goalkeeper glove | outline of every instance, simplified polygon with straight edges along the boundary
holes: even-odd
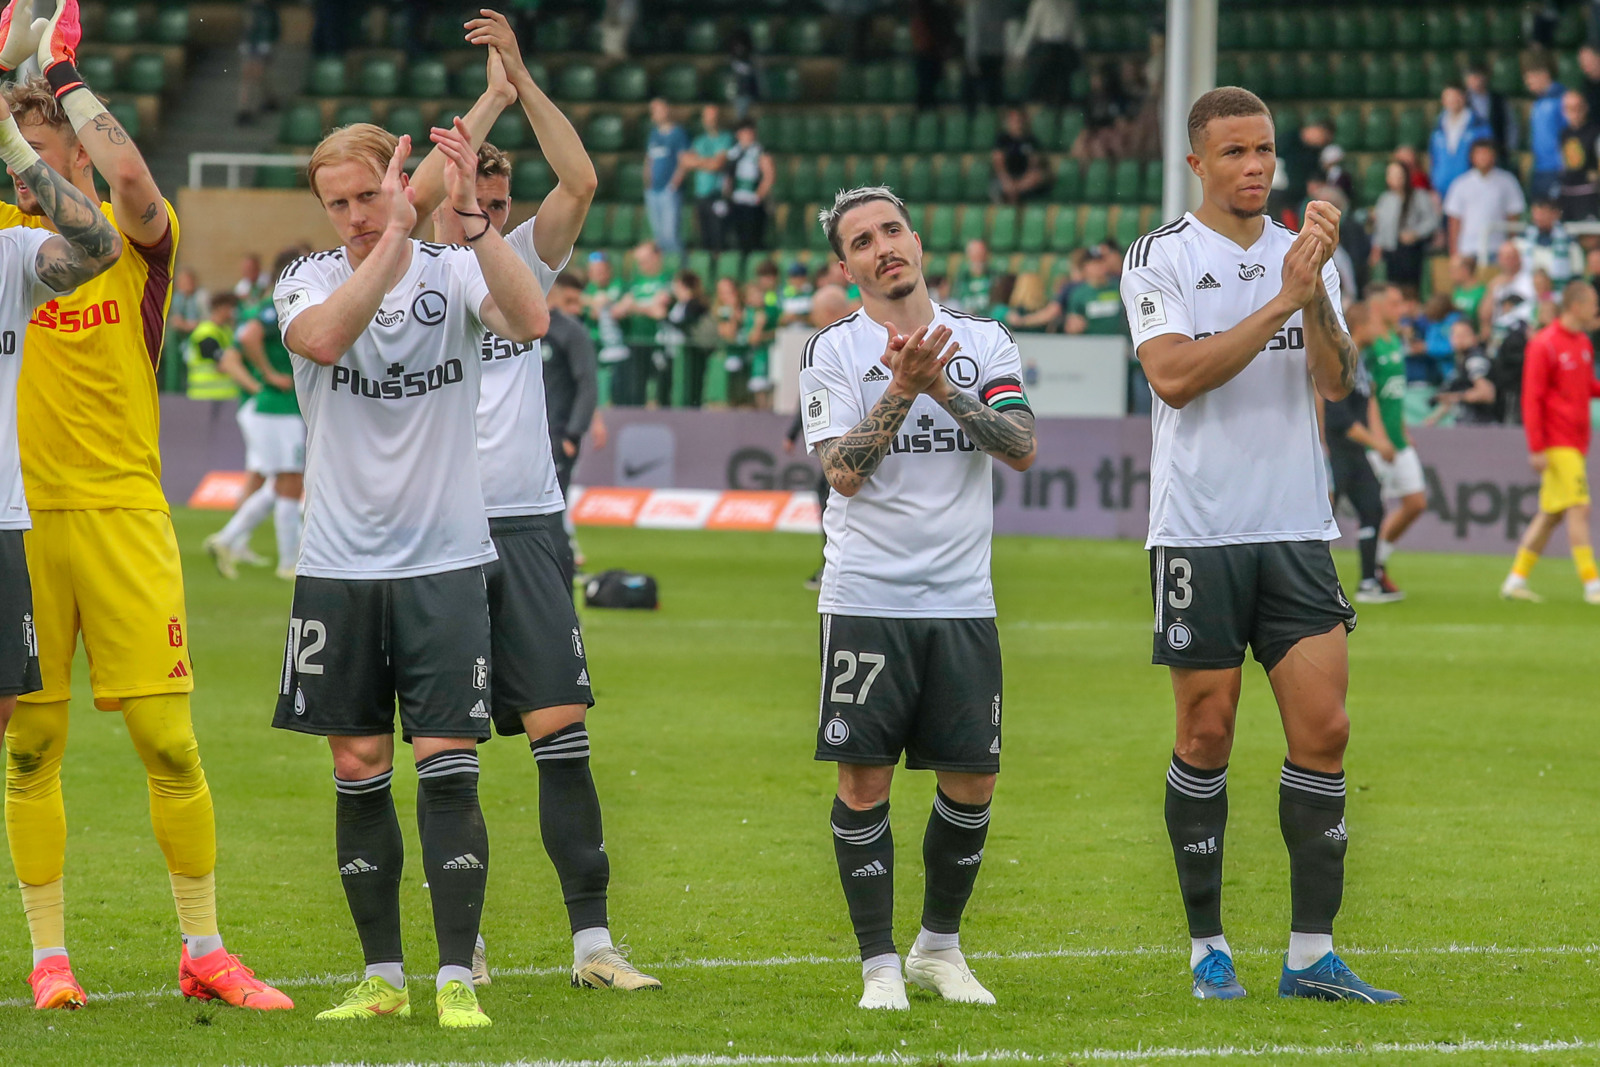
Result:
[[[59,100],[69,92],[84,85],[75,68],[75,51],[82,38],[82,28],[78,0],[57,0],[55,12],[44,24],[38,45],[37,58],[41,68]]]
[[[13,71],[35,53],[41,35],[48,20],[43,18],[29,20],[25,12],[17,12],[18,0],[10,0],[0,14],[0,71]],[[23,0],[25,4],[32,0]]]

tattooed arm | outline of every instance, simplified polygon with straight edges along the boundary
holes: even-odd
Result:
[[[1035,420],[1031,411],[1026,410],[1004,413],[992,409],[973,396],[950,389],[947,396],[939,399],[940,403],[956,420],[979,448],[1017,471],[1024,471],[1031,466],[1036,456]]]
[[[1311,302],[1303,309],[1303,319],[1307,364],[1318,392],[1329,401],[1343,400],[1355,386],[1359,356],[1356,346],[1339,322],[1326,287],[1319,284]]]
[[[74,121],[76,134],[86,150],[93,167],[103,175],[109,187],[118,226],[133,242],[146,247],[161,243],[170,230],[170,220],[160,191],[141,153],[116,117],[104,108],[86,87],[69,93],[73,106],[66,108]],[[84,118],[81,126],[75,120]]]
[[[902,396],[887,389],[865,418],[852,430],[841,437],[828,439],[817,446],[824,473],[833,489],[846,497],[854,496],[865,482],[877,469],[888,452],[912,405],[914,398]]]
[[[36,197],[43,212],[59,233],[40,247],[34,267],[40,280],[55,291],[64,293],[91,279],[111,266],[121,254],[122,242],[117,230],[95,202],[37,158],[31,165],[17,172],[17,176]]]

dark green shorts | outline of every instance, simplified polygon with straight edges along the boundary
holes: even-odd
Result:
[[[24,547],[25,533],[20,530],[2,530],[0,534],[0,636],[0,693],[0,697],[10,697],[38,691],[42,688],[29,575]]]

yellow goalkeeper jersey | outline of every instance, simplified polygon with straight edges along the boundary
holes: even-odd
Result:
[[[178,234],[178,221],[170,203],[163,201],[170,222],[168,233],[153,246],[140,246],[125,234],[122,256],[110,269],[65,296],[37,307],[26,331],[18,397],[20,449],[28,504],[32,510],[78,510],[119,508],[168,510],[161,483],[157,375],[171,295]],[[49,227],[45,217],[26,215],[10,204],[0,203],[0,227]],[[102,210],[115,226],[113,206],[103,202]]]

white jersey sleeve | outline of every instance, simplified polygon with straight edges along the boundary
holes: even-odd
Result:
[[[539,216],[534,216],[512,230],[505,238],[519,258],[530,267],[543,292],[548,295],[555,280],[571,261],[572,247],[568,248],[565,256],[557,266],[552,268],[538,255],[534,237]]]
[[[322,269],[322,258],[338,253],[315,253],[291,264],[274,288],[274,305],[278,315],[281,333],[286,337],[293,320],[305,311],[326,301],[338,287],[338,282]]]
[[[1344,316],[1342,297],[1342,285],[1338,271],[1331,257],[1322,269],[1322,278],[1340,328],[1348,334],[1348,328]]]
[[[1185,285],[1165,243],[1156,240],[1159,230],[1135,242],[1126,254],[1120,286],[1120,291],[1135,349],[1152,338],[1168,334],[1194,337],[1193,310],[1189,301],[1194,280]]]
[[[487,329],[482,320],[482,307],[491,294],[476,256],[471,254],[450,256],[451,275],[454,291],[450,295],[452,299],[459,299],[480,329]]]
[[[57,233],[43,228],[13,227],[0,232],[0,238],[5,245],[3,254],[7,261],[8,284],[15,284],[17,293],[22,294],[30,308],[71,293],[74,287],[59,292],[40,279],[37,273],[37,261],[40,250]]]
[[[853,430],[865,417],[861,401],[861,391],[852,372],[852,362],[847,353],[841,353],[834,340],[843,335],[829,326],[815,335],[807,345],[803,355],[800,382],[802,425],[808,451],[813,451],[820,442],[839,437]]]

